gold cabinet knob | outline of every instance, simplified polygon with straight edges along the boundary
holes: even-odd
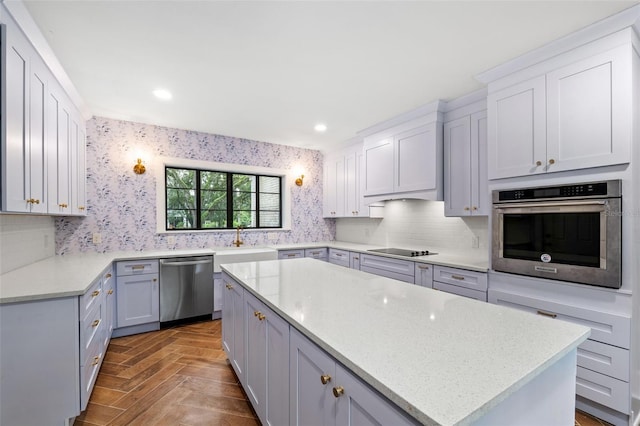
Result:
[[[337,398],[343,395],[344,393],[344,389],[342,386],[338,386],[333,388],[333,395]]]
[[[112,295],[114,291],[112,290],[114,289],[110,289],[107,294],[110,295]]]
[[[100,320],[98,319],[94,320],[92,323],[92,327],[94,327],[94,328],[98,326],[100,322]]]
[[[85,208],[84,206],[79,206],[78,209],[82,211],[86,209]]]
[[[232,285],[228,284],[225,285],[227,289],[231,290],[233,287]]]
[[[320,378],[323,385],[325,385],[331,381],[331,376],[327,374],[322,374]]]
[[[155,282],[157,281],[157,278],[153,278],[152,281]]]
[[[468,207],[464,207],[465,212],[466,211],[469,211],[471,209]]]
[[[94,366],[98,364],[100,359],[100,356],[95,356],[93,359],[93,361],[91,365]]]
[[[259,311],[254,311],[254,316],[256,317],[261,314]]]
[[[96,291],[93,291],[91,295],[93,296],[91,297],[97,297],[100,293],[100,291],[98,290],[94,290]]]
[[[536,166],[541,166],[542,164],[542,162],[540,161],[536,161]]]
[[[39,204],[40,202],[40,200],[39,199],[35,199],[32,201],[36,204]]]
[[[259,313],[258,317],[259,321],[262,321],[267,317],[261,313]]]
[[[107,279],[112,277],[112,274],[111,273],[107,273],[105,276],[106,279],[107,277]]]
[[[553,159],[549,159],[549,161],[548,161],[550,165],[551,165],[555,164],[555,160]]]
[[[477,206],[473,206],[472,209],[473,211],[477,211],[478,209],[478,207]]]

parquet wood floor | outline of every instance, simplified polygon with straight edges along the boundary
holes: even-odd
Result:
[[[221,345],[221,321],[217,320],[181,326],[154,332],[112,339],[108,349],[87,408],[75,421],[74,426],[113,425],[210,425],[243,426],[260,425],[236,377],[228,363]]]
[[[193,426],[200,425],[251,426],[260,424],[221,348],[221,320],[216,320],[181,326],[154,332],[112,339],[87,408],[75,421],[74,426],[115,425],[170,425]],[[580,412],[576,412],[576,426],[606,426],[606,423]]]

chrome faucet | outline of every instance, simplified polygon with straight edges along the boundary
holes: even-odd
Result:
[[[237,227],[236,236],[236,240],[231,244],[233,244],[237,247],[238,247],[244,243],[240,238],[240,231],[241,227],[239,226]]]

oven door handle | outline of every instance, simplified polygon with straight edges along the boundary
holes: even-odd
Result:
[[[586,201],[564,201],[552,202],[530,203],[514,203],[494,204],[494,209],[522,208],[529,208],[552,207],[573,207],[596,206],[603,206],[608,205],[608,200],[588,200]]]

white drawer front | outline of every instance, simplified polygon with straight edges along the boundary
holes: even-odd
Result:
[[[455,268],[451,268],[439,266],[434,266],[434,281],[437,281],[457,286],[465,287],[470,289],[487,292],[487,281],[487,274],[485,273],[464,270]]]
[[[329,262],[335,264],[346,267],[350,267],[350,252],[343,250],[333,249],[329,249]]]
[[[630,394],[629,383],[606,376],[578,366],[577,370],[576,389],[576,393],[581,396],[623,413],[629,413],[630,407]]]
[[[414,262],[372,255],[362,254],[360,258],[361,260],[361,268],[367,267],[368,268],[374,268],[405,275],[413,277],[414,275]]]
[[[470,298],[481,301],[486,302],[487,300],[486,292],[453,285],[434,281],[433,286],[434,289],[443,291],[449,293]]]
[[[159,271],[159,267],[158,260],[154,259],[149,260],[130,261],[122,262],[117,262],[117,276],[128,275],[134,275],[152,273],[156,273]]]
[[[305,257],[309,257],[319,259],[326,260],[326,259],[328,255],[328,249],[326,248],[316,248],[312,249],[305,249]]]
[[[91,348],[100,344],[102,337],[104,325],[104,320],[103,310],[105,305],[102,303],[96,306],[84,320],[80,322],[80,339],[81,345],[80,362],[83,366],[88,354],[92,351]]]
[[[278,259],[286,259],[301,258],[305,256],[303,248],[299,250],[286,250],[278,251]]]
[[[361,265],[361,271],[384,277],[390,278],[401,281],[409,283],[414,284],[414,275],[406,275],[399,273],[382,269],[372,268],[367,266]]]
[[[592,328],[589,339],[627,349],[630,347],[630,318],[612,314],[563,304],[521,295],[489,289],[489,302],[491,303],[513,307],[571,322]]]
[[[629,350],[624,349],[594,341],[587,340],[578,347],[577,354],[577,364],[582,367],[621,380],[628,382],[630,366]]]
[[[80,297],[80,320],[84,319],[88,313],[92,310],[94,306],[102,302],[103,298],[103,292],[102,279],[97,279],[90,287],[86,293]]]
[[[104,357],[104,349],[98,345],[92,353],[88,354],[87,362],[80,368],[81,396],[81,410],[85,410],[91,393],[96,381],[100,367]]]

